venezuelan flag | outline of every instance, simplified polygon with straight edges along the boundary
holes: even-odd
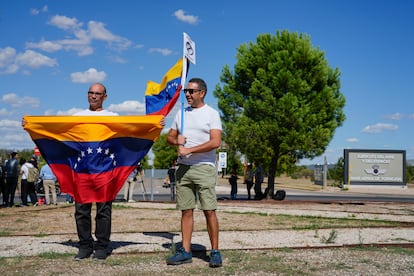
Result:
[[[181,81],[183,69],[183,60],[181,57],[174,66],[170,68],[168,72],[164,75],[162,80],[160,84],[152,81],[147,81],[147,88],[145,93],[146,109],[146,114],[154,115],[159,114],[167,116],[168,114],[174,106],[176,102],[179,97],[182,86],[181,85]]]
[[[153,144],[159,136],[162,129],[160,123],[162,119],[161,114],[151,116],[27,116],[23,118],[26,123],[24,127],[57,177],[62,191],[73,196],[76,202],[82,203],[103,202],[114,200],[117,194],[136,165],[148,152]]]

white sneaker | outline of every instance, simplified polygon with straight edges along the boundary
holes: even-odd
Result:
[[[128,203],[133,203],[137,201],[130,199],[132,200],[128,200]]]

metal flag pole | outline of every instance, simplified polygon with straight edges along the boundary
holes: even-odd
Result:
[[[183,32],[183,72],[181,80],[181,85],[183,89],[186,81],[187,72],[189,67],[189,65],[188,61],[189,61],[194,64],[196,64],[195,48],[195,44],[187,33]],[[181,100],[181,129],[180,134],[183,135],[184,133],[184,123],[185,99],[186,98],[181,95],[180,94]]]

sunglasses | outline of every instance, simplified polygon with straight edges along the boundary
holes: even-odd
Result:
[[[185,89],[183,90],[184,94],[189,93],[191,96],[194,92],[198,92],[203,90],[201,89]]]
[[[88,96],[94,96],[94,95],[98,97],[102,97],[104,94],[104,92],[100,92],[88,91]]]

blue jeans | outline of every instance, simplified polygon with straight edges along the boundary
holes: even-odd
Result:
[[[66,194],[66,202],[74,203],[73,202],[73,197],[68,194]]]

